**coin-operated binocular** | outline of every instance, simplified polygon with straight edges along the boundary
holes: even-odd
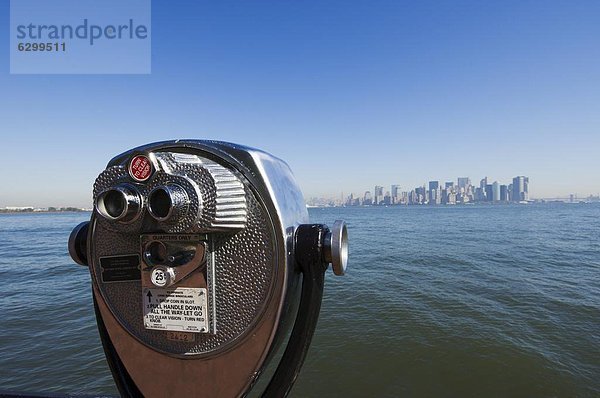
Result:
[[[286,163],[260,150],[223,142],[186,140],[163,142],[140,147],[115,157],[94,183],[94,210],[90,220],[74,228],[69,241],[69,251],[74,261],[89,267],[98,327],[108,363],[121,396],[186,397],[190,396],[227,397],[242,396],[249,392],[263,372],[271,377],[263,392],[264,397],[281,397],[288,393],[300,370],[316,326],[322,298],[324,274],[330,262],[335,275],[344,275],[347,262],[347,231],[344,222],[336,221],[331,228],[321,224],[308,224],[308,216],[303,197]],[[266,366],[275,357],[280,358],[279,363]]]

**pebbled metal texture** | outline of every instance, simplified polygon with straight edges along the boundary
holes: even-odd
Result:
[[[111,311],[126,330],[143,343],[157,350],[176,355],[189,355],[200,356],[226,350],[242,340],[259,320],[271,297],[271,292],[277,276],[274,227],[266,211],[242,176],[233,173],[217,163],[192,155],[161,152],[156,154],[156,173],[145,183],[135,183],[145,202],[150,191],[158,185],[173,183],[185,188],[191,196],[187,215],[179,225],[158,222],[149,215],[144,202],[142,216],[130,224],[112,223],[95,214],[93,218],[93,243],[91,269],[93,278]],[[196,334],[194,343],[166,340],[164,331],[144,329],[141,300],[142,294],[140,281],[102,283],[99,257],[139,253],[139,234],[156,231],[192,233],[209,232],[208,257],[215,263],[215,275],[209,275],[209,283],[214,283],[216,303],[211,303],[216,312],[216,334]],[[98,178],[94,186],[94,199],[102,191],[117,183],[133,183],[124,164],[107,168]]]
[[[157,152],[155,156],[162,169],[168,173],[185,176],[194,181],[200,181],[201,197],[203,202],[204,213],[200,218],[198,226],[202,228],[236,229],[243,228],[246,221],[246,204],[244,186],[242,182],[228,169],[213,161],[190,154],[167,152]]]

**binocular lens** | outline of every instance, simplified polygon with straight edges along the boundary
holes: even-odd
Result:
[[[181,219],[187,213],[190,201],[185,189],[178,185],[173,184],[169,184],[164,186],[160,186],[151,191],[148,198],[148,209],[151,216],[160,222],[166,222],[164,221],[175,222]]]
[[[150,194],[149,201],[149,210],[152,215],[156,218],[160,220],[166,219],[170,215],[172,207],[172,202],[171,197],[169,193],[165,188],[157,188]]]
[[[100,194],[97,199],[96,206],[97,209],[102,216],[110,220],[114,221],[129,222],[134,220],[139,216],[141,201],[140,196],[135,188],[127,185],[119,185]]]
[[[109,190],[104,197],[104,207],[107,214],[114,218],[117,218],[122,215],[125,209],[126,204],[125,199],[121,193],[121,192],[114,190]]]

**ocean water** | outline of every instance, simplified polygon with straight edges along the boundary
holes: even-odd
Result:
[[[328,271],[321,317],[308,357],[291,397],[600,397],[600,204],[546,204],[539,205],[309,209],[312,222],[332,223],[336,219],[345,219],[349,225],[350,255],[348,274],[338,278]],[[84,213],[0,215],[0,390],[117,395],[103,355],[94,319],[88,270],[71,262],[65,245],[71,228],[90,216]]]

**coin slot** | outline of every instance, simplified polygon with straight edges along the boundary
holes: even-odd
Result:
[[[167,247],[161,242],[155,241],[148,244],[145,251],[144,255],[147,263],[151,265],[161,264],[165,262],[167,258]]]

